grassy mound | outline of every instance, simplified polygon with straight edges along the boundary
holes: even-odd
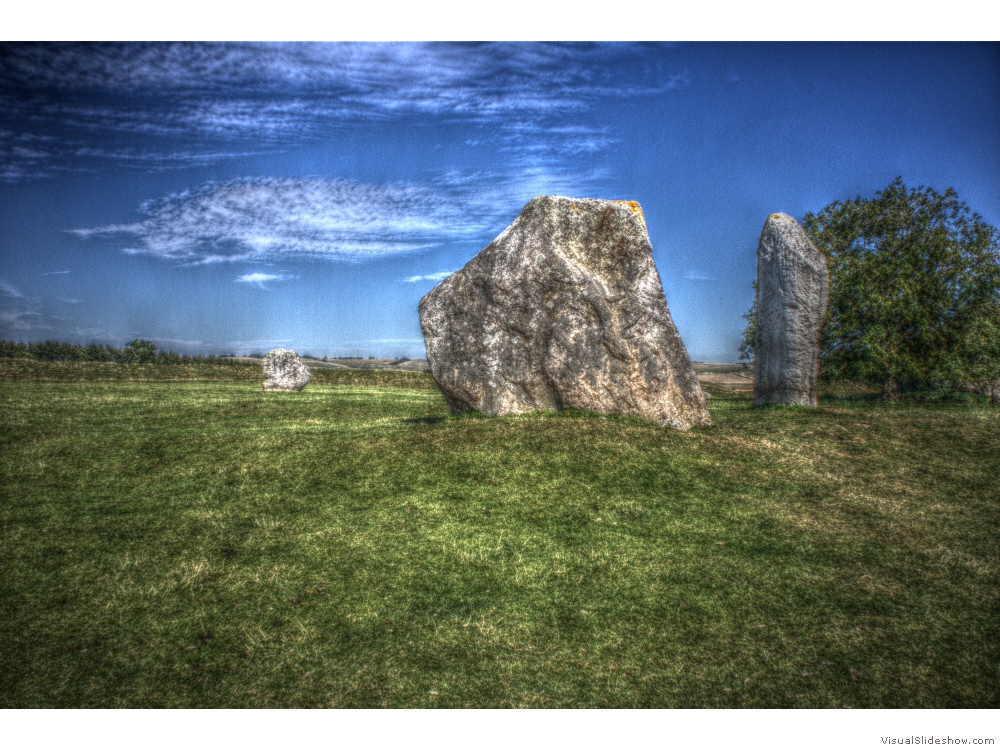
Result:
[[[136,380],[42,381],[3,377],[0,443],[0,707],[340,706],[541,707],[996,707],[1000,684],[999,411],[979,405],[827,401],[818,409],[749,409],[749,397],[710,386],[713,426],[681,433],[636,420],[573,412],[504,418],[449,415],[440,394],[430,388],[311,385],[301,393],[262,393],[254,367],[254,378],[239,382]],[[422,376],[418,373],[368,372],[363,376]]]

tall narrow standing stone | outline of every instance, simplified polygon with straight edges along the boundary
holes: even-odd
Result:
[[[639,417],[681,429],[710,422],[706,399],[667,307],[641,208],[634,202],[539,196],[527,204],[511,225],[463,268],[444,280],[420,301],[419,312],[431,371],[453,411],[474,410],[494,415],[572,408]]]
[[[754,405],[789,404],[813,407],[817,406],[817,381],[819,370],[820,335],[827,311],[829,292],[829,277],[825,259],[808,238],[802,227],[789,215],[775,212],[766,219],[757,248],[756,337],[754,364]]]

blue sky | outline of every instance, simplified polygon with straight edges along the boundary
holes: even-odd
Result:
[[[138,337],[181,353],[250,353],[283,346],[316,355],[425,356],[416,304],[443,276],[460,268],[504,229],[532,197],[541,194],[636,200],[642,204],[669,308],[693,360],[734,362],[752,291],[757,237],[769,212],[783,211],[799,218],[836,200],[872,195],[900,174],[908,186],[950,187],[989,223],[1000,227],[1000,45],[995,43],[373,44],[148,44],[0,45],[0,339],[121,344]]]

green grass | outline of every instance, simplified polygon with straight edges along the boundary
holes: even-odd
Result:
[[[223,365],[200,363],[171,365],[98,363],[90,362],[52,362],[32,360],[0,359],[0,381],[57,382],[231,382],[254,383],[261,387],[262,375],[261,366],[238,363]],[[318,368],[311,371],[310,380],[311,385],[353,385],[438,390],[430,373],[402,371]]]
[[[253,382],[171,381],[171,367],[146,372],[146,382],[100,380],[100,373],[40,362],[27,380],[0,365],[0,707],[996,707],[1000,694],[1000,409],[976,404],[892,404],[829,398],[816,410],[749,407],[749,398],[708,386],[714,426],[681,433],[633,419],[568,412],[501,418],[450,415],[436,390],[392,387],[379,377],[421,374],[358,372],[353,386],[312,383],[302,393],[262,393],[255,368]]]

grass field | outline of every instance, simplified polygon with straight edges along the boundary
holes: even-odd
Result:
[[[257,368],[221,367],[210,371],[2,362],[0,366],[0,707],[998,707],[1000,680],[1000,409],[979,404],[920,404],[826,399],[819,409],[749,409],[749,396],[709,385],[713,426],[678,432],[636,420],[569,411],[504,418],[450,415],[428,376],[419,373],[322,371],[302,393],[262,393]]]

